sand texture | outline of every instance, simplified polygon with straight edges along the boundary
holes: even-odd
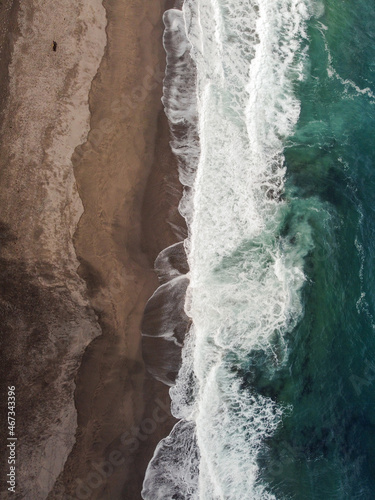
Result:
[[[101,332],[87,298],[85,283],[76,272],[78,264],[71,238],[83,209],[76,188],[71,157],[75,147],[87,136],[89,122],[88,93],[104,51],[105,43],[105,12],[100,2],[52,1],[47,6],[45,2],[24,0],[18,12],[17,22],[3,42],[13,46],[1,134],[0,172],[1,242],[1,307],[3,384],[16,386],[17,400],[17,435],[19,439],[17,450],[17,498],[45,498],[61,470],[74,442],[76,415],[73,399],[74,376],[86,345]],[[52,40],[58,41],[58,51],[52,51]],[[71,10],[75,15],[63,17]]]
[[[145,304],[158,285],[152,262],[160,250],[184,237],[183,223],[176,209],[180,194],[175,161],[169,147],[169,130],[160,101],[165,62],[162,44],[162,12],[168,5],[162,0],[105,0],[79,0],[23,1],[10,36],[5,38],[2,62],[4,77],[7,71],[6,55],[13,49],[8,84],[0,89],[4,104],[0,158],[1,256],[0,310],[2,322],[2,384],[17,386],[18,481],[16,498],[39,499],[91,498],[96,499],[139,498],[144,471],[157,443],[172,427],[167,388],[147,375],[142,357],[140,327]]]

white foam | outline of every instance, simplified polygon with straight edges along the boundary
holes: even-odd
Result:
[[[283,189],[285,171],[283,153],[285,139],[291,134],[299,116],[299,103],[293,92],[293,81],[303,78],[305,52],[300,49],[306,38],[305,24],[310,14],[309,0],[218,0],[206,1],[186,0],[184,7],[185,24],[197,70],[197,101],[200,154],[192,191],[184,200],[185,213],[194,214],[188,218],[190,236],[187,246],[191,278],[185,309],[194,323],[183,349],[183,362],[176,384],[171,390],[173,413],[184,422],[175,428],[171,436],[160,443],[146,475],[143,499],[154,500],[171,498],[172,491],[180,499],[198,498],[203,500],[230,499],[273,499],[259,482],[258,452],[279,424],[283,409],[271,400],[241,386],[237,372],[253,350],[265,352],[271,371],[286,359],[283,335],[292,328],[302,313],[300,291],[304,282],[303,263],[309,244],[297,249],[278,235],[285,207],[279,196]],[[198,463],[182,472],[180,467],[187,467],[179,455],[193,449],[195,441],[199,452],[194,456]],[[177,486],[180,479],[186,486],[188,477],[190,490]],[[189,157],[189,142],[184,148],[185,162]],[[196,430],[186,434],[184,425]],[[197,159],[194,145],[193,162]],[[191,470],[199,477],[191,477]]]
[[[143,498],[158,499],[164,500],[173,498],[180,499],[198,500],[197,493],[197,483],[199,463],[198,449],[196,445],[194,424],[192,422],[180,421],[175,426],[169,436],[160,442],[155,451],[154,458],[149,467],[147,473],[143,486],[142,495]]]
[[[319,29],[321,33],[324,42],[328,60],[327,73],[330,78],[335,78],[344,86],[345,90],[349,97],[351,97],[349,93],[354,91],[357,95],[367,95],[370,99],[370,104],[375,104],[375,95],[373,91],[368,87],[364,88],[360,88],[355,82],[349,79],[342,77],[334,67],[333,59],[326,37],[325,32],[327,28],[323,23],[319,23]]]

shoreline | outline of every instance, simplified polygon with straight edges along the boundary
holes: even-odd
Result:
[[[17,385],[19,442],[16,498],[65,499],[90,498],[94,499],[139,498],[146,468],[159,441],[168,434],[175,422],[170,412],[169,388],[152,377],[146,369],[142,355],[141,324],[147,302],[159,285],[153,264],[160,251],[182,240],[186,234],[184,222],[177,209],[183,189],[178,180],[177,160],[171,150],[169,126],[161,101],[166,60],[162,42],[163,27],[162,14],[175,3],[171,0],[143,3],[139,0],[129,5],[120,0],[97,1],[92,5],[65,0],[56,7],[76,14],[48,22],[50,13],[42,2],[26,0],[19,11],[12,10],[15,25],[9,28],[4,47],[0,33],[1,69],[4,78],[9,69],[10,93],[6,93],[6,78],[0,87],[0,102],[3,106],[0,205],[3,209],[0,224],[2,244],[0,248],[0,313],[4,326],[2,359],[7,368],[2,382]],[[9,5],[16,9],[17,1],[8,0]],[[53,50],[52,40],[57,40],[57,51]],[[48,29],[38,32],[47,23]]]

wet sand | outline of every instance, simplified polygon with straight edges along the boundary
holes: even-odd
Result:
[[[45,29],[48,13],[42,4],[25,0],[23,7],[23,25],[10,72],[10,92],[5,103],[2,134],[0,179],[1,235],[0,264],[1,270],[0,310],[2,322],[2,361],[6,363],[2,384],[16,384],[18,393],[18,492],[15,498],[42,499],[90,498],[95,499],[139,498],[145,469],[159,440],[168,433],[175,420],[170,416],[168,389],[148,374],[142,358],[140,325],[146,303],[158,285],[152,262],[162,249],[182,239],[185,228],[176,206],[181,195],[175,159],[169,149],[169,129],[161,104],[165,59],[162,43],[162,11],[172,6],[169,1],[106,0],[100,12],[100,2],[76,4],[71,0],[56,3],[53,22]],[[1,67],[6,74],[7,60],[2,57]],[[8,95],[4,84],[0,89],[1,97]],[[104,13],[107,18],[106,41],[104,35]],[[57,40],[57,52],[52,51],[52,40]],[[63,8],[74,14],[64,17]]]
[[[87,349],[78,373],[75,399],[78,413],[77,441],[50,498],[63,498],[66,493],[75,498],[110,499],[139,499],[145,470],[159,440],[168,434],[175,421],[170,415],[168,388],[151,377],[145,368],[142,356],[140,327],[146,302],[159,284],[152,265],[159,251],[180,239],[184,233],[184,223],[176,208],[182,191],[178,182],[176,161],[169,147],[169,127],[161,105],[162,83],[165,67],[165,55],[162,45],[162,15],[167,3],[153,1],[128,3],[121,0],[104,2],[108,18],[106,51],[90,93],[91,127],[87,142],[76,150],[73,160],[78,190],[84,206],[84,212],[75,235],[75,247],[80,264],[79,272],[87,284],[91,303],[99,319],[102,333]]]

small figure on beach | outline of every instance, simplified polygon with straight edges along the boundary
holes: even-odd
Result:
[[[52,47],[54,52],[58,51],[57,50],[57,42],[55,41],[53,41],[53,46]]]

